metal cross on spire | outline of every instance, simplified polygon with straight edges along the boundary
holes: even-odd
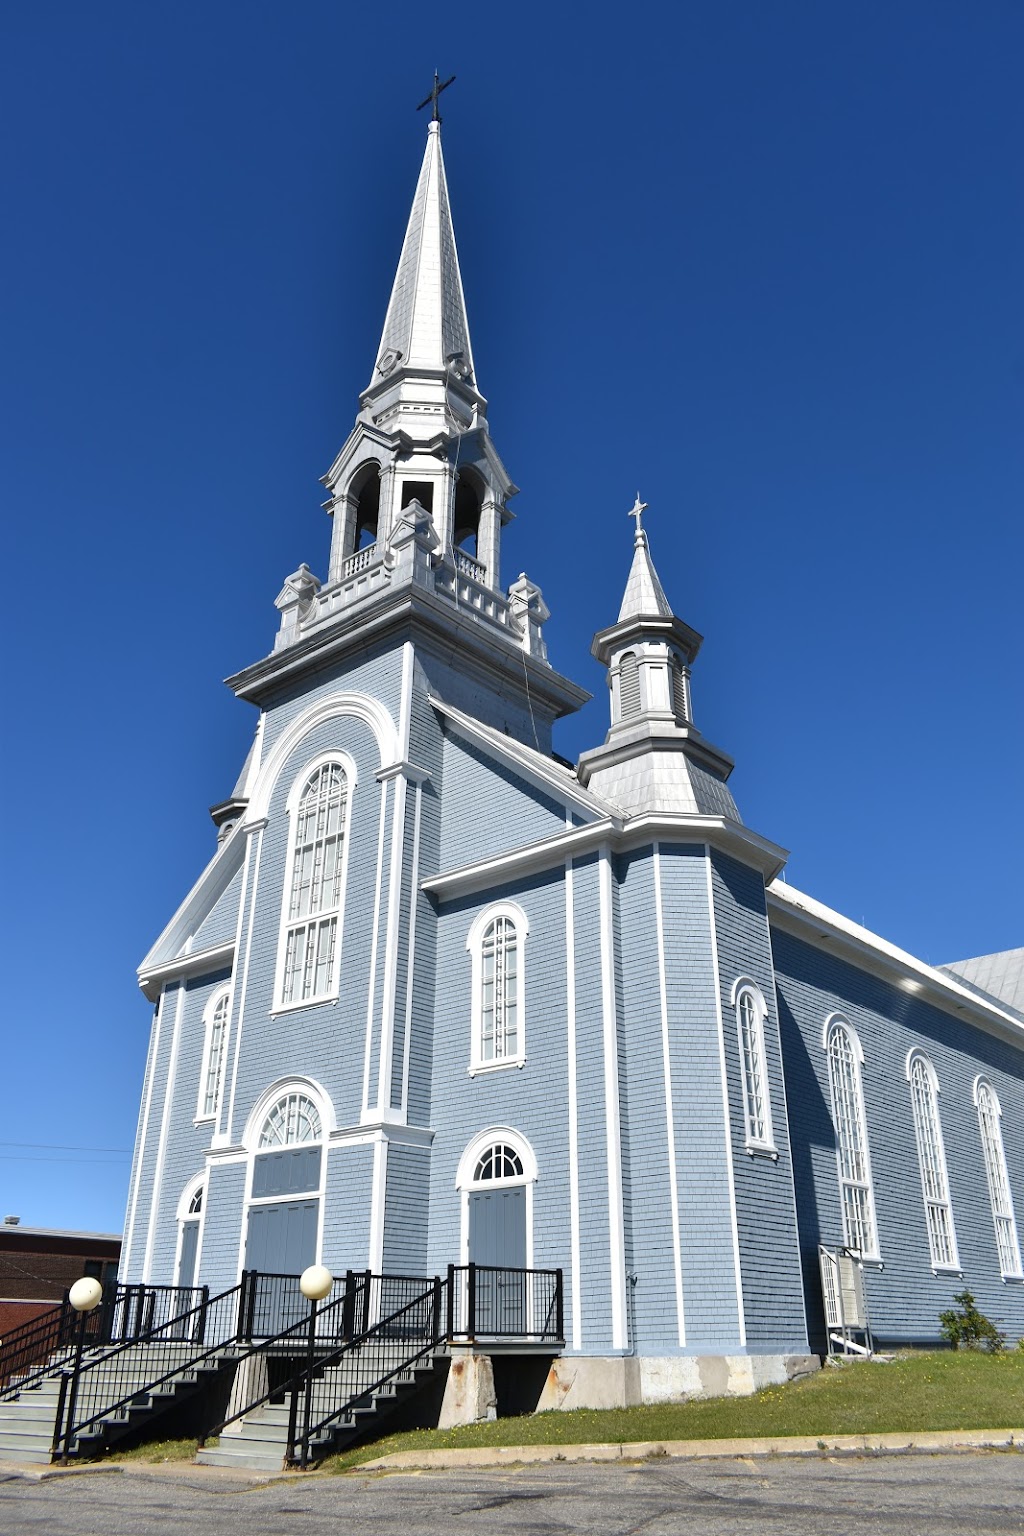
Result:
[[[638,490],[637,492],[634,505],[630,510],[627,515],[635,519],[637,535],[643,532],[641,520],[643,512],[647,509],[648,504],[641,502]]]
[[[418,104],[417,111],[432,103],[432,120],[440,124],[441,118],[438,109],[438,99],[441,93],[453,83],[456,77],[454,75],[442,83],[439,79],[439,75],[435,68],[433,88],[426,98]]]

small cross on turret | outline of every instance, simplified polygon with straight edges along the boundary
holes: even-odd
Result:
[[[637,492],[634,505],[630,510],[627,515],[635,519],[636,527],[636,536],[639,537],[643,532],[641,520],[643,512],[647,509],[648,504],[641,502],[639,492]]]
[[[454,75],[444,82],[440,82],[438,72],[435,70],[432,90],[424,100],[418,104],[417,111],[432,103],[432,121],[440,124],[441,119],[438,109],[438,99],[440,95],[456,79]]]

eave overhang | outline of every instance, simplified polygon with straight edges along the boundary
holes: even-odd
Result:
[[[949,976],[785,883],[775,883],[767,890],[768,912],[771,925],[814,947],[903,990],[909,999],[927,1003],[985,1030],[1024,1050],[1024,1020],[994,1002],[990,1003]]]
[[[167,983],[215,973],[233,967],[236,943],[232,940],[204,950],[183,954],[163,964],[147,968],[144,964],[138,971],[140,989],[150,1001],[156,1002]]]
[[[517,674],[525,672],[532,697],[556,718],[577,711],[592,695],[516,645],[495,625],[493,637],[488,631],[490,621],[481,615],[470,615],[420,586],[402,585],[385,594],[378,589],[364,604],[355,603],[287,649],[275,652],[225,680],[238,697],[257,704],[270,700],[276,691],[329,664],[356,647],[375,642],[412,623],[423,623],[435,637],[442,631],[447,645],[455,650],[465,648],[488,667],[504,675],[513,665]]]
[[[679,618],[659,616],[648,617],[638,616],[597,632],[590,648],[594,657],[604,665],[608,665],[613,652],[634,640],[662,637],[668,642],[674,642],[686,653],[688,662],[694,661],[703,642],[703,636]]]
[[[138,969],[139,983],[146,995],[153,1001],[159,994],[160,987],[154,979],[163,975],[166,968],[201,959],[205,965],[211,951],[188,952],[186,948],[192,936],[224,892],[242,864],[246,846],[245,822],[244,817],[232,829],[154,944]]]
[[[784,866],[788,852],[741,825],[721,817],[651,814],[624,819],[611,816],[489,858],[449,870],[422,882],[420,889],[444,903],[558,867],[568,859],[582,858],[606,846],[614,853],[624,853],[655,842],[709,845],[758,870],[767,881],[775,878]]]

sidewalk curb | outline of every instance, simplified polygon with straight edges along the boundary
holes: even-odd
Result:
[[[960,1449],[1024,1449],[1024,1429],[917,1431],[866,1434],[678,1441],[643,1441],[600,1444],[528,1445],[396,1452],[351,1468],[352,1472],[479,1468],[511,1464],[634,1461],[665,1458],[696,1459],[876,1452],[929,1452]]]

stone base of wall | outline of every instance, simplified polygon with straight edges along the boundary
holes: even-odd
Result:
[[[818,1355],[723,1355],[648,1357],[558,1357],[552,1362],[534,1411],[618,1408],[704,1397],[749,1395],[769,1385],[782,1384],[811,1374],[820,1368]],[[497,1418],[497,1396],[491,1356],[465,1348],[454,1348],[439,1423],[442,1428]]]

